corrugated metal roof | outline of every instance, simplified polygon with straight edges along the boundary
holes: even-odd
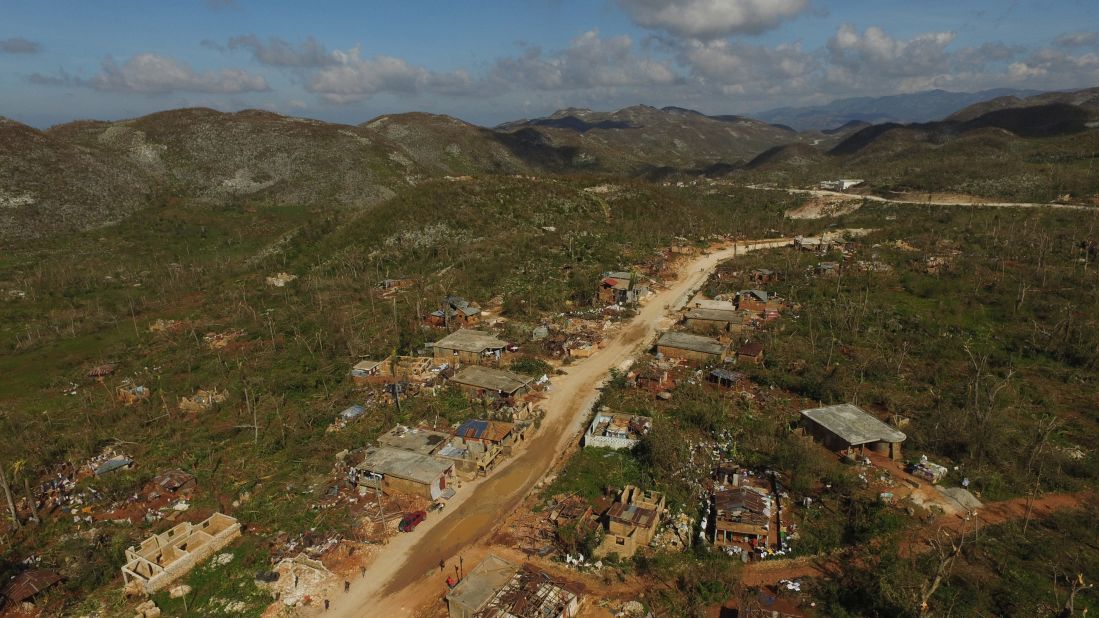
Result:
[[[476,365],[470,365],[465,367],[452,377],[451,381],[455,383],[481,389],[501,392],[509,395],[531,383],[534,379],[508,371]]]
[[[725,350],[725,346],[715,339],[702,336],[685,333],[668,331],[664,333],[657,342],[657,346],[661,346],[705,353],[719,356],[723,354]]]
[[[13,603],[20,603],[32,597],[42,591],[54,585],[62,579],[58,572],[47,569],[33,569],[14,576],[0,591],[0,599],[6,599]]]

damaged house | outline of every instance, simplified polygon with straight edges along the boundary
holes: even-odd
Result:
[[[640,277],[636,273],[626,272],[604,272],[597,291],[597,299],[604,305],[618,304],[622,305],[635,303],[648,294],[648,286],[639,282]]]
[[[435,343],[433,347],[434,357],[437,361],[463,365],[473,365],[498,366],[504,361],[508,343],[501,340],[486,332],[475,330],[462,329],[454,332]]]
[[[639,443],[642,437],[652,429],[652,419],[649,417],[625,414],[617,414],[600,412],[596,414],[583,439],[583,446],[592,448],[631,449]]]
[[[741,486],[736,488],[714,491],[713,498],[715,516],[713,541],[716,547],[722,547],[743,544],[768,547],[772,509],[771,498],[763,490],[749,486]]]
[[[443,300],[441,308],[429,314],[426,318],[428,324],[439,327],[452,327],[465,328],[480,322],[481,308],[476,304],[469,301],[464,298],[455,296],[448,296]]]
[[[551,576],[528,565],[517,565],[490,554],[450,590],[446,595],[449,618],[572,618],[578,615],[581,601],[580,591],[565,583],[555,581]]]
[[[627,484],[606,513],[607,533],[602,543],[594,552],[596,556],[604,556],[615,553],[624,558],[632,557],[637,549],[648,545],[654,537],[665,507],[665,498],[663,494],[655,491],[645,491],[635,486]]]

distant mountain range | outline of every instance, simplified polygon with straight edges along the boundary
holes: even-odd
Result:
[[[970,93],[936,90],[879,97],[861,97],[841,99],[824,105],[801,107],[785,107],[749,114],[754,118],[770,123],[785,125],[799,131],[832,129],[853,122],[863,122],[871,124],[892,123],[928,122],[942,119],[964,108],[990,100],[1007,97],[1020,98],[1040,94],[1040,91],[1001,88]]]
[[[962,171],[979,161],[998,161],[988,175],[1002,175],[1013,166],[1018,176],[1035,175],[1034,165],[1064,193],[1080,178],[1089,178],[1099,126],[1099,89],[1049,93],[1025,98],[995,90],[965,96],[942,92],[888,98],[895,118],[907,105],[914,117],[933,117],[933,121],[908,123],[834,119],[827,130],[795,130],[781,124],[735,115],[712,116],[684,108],[638,105],[607,113],[570,107],[543,118],[520,120],[489,129],[446,116],[421,113],[391,114],[357,125],[336,124],[253,110],[225,113],[199,108],[172,110],[116,122],[78,121],[41,131],[0,117],[0,241],[110,225],[149,205],[201,202],[308,206],[318,204],[363,208],[378,204],[410,186],[448,176],[528,173],[603,174],[656,179],[678,176],[770,175],[782,182],[844,175],[891,180],[891,184],[928,185],[928,165],[945,169],[962,184]],[[968,96],[982,99],[967,106],[954,105]],[[1049,169],[1063,170],[1067,180],[1048,176]]]

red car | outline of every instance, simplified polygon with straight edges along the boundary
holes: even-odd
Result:
[[[399,530],[402,532],[411,532],[421,523],[426,519],[427,513],[421,510],[421,511],[412,512],[405,515],[399,523]]]

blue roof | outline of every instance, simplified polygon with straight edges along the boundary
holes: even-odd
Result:
[[[482,438],[489,428],[489,421],[472,419],[464,422],[453,434],[457,436],[478,439]]]

